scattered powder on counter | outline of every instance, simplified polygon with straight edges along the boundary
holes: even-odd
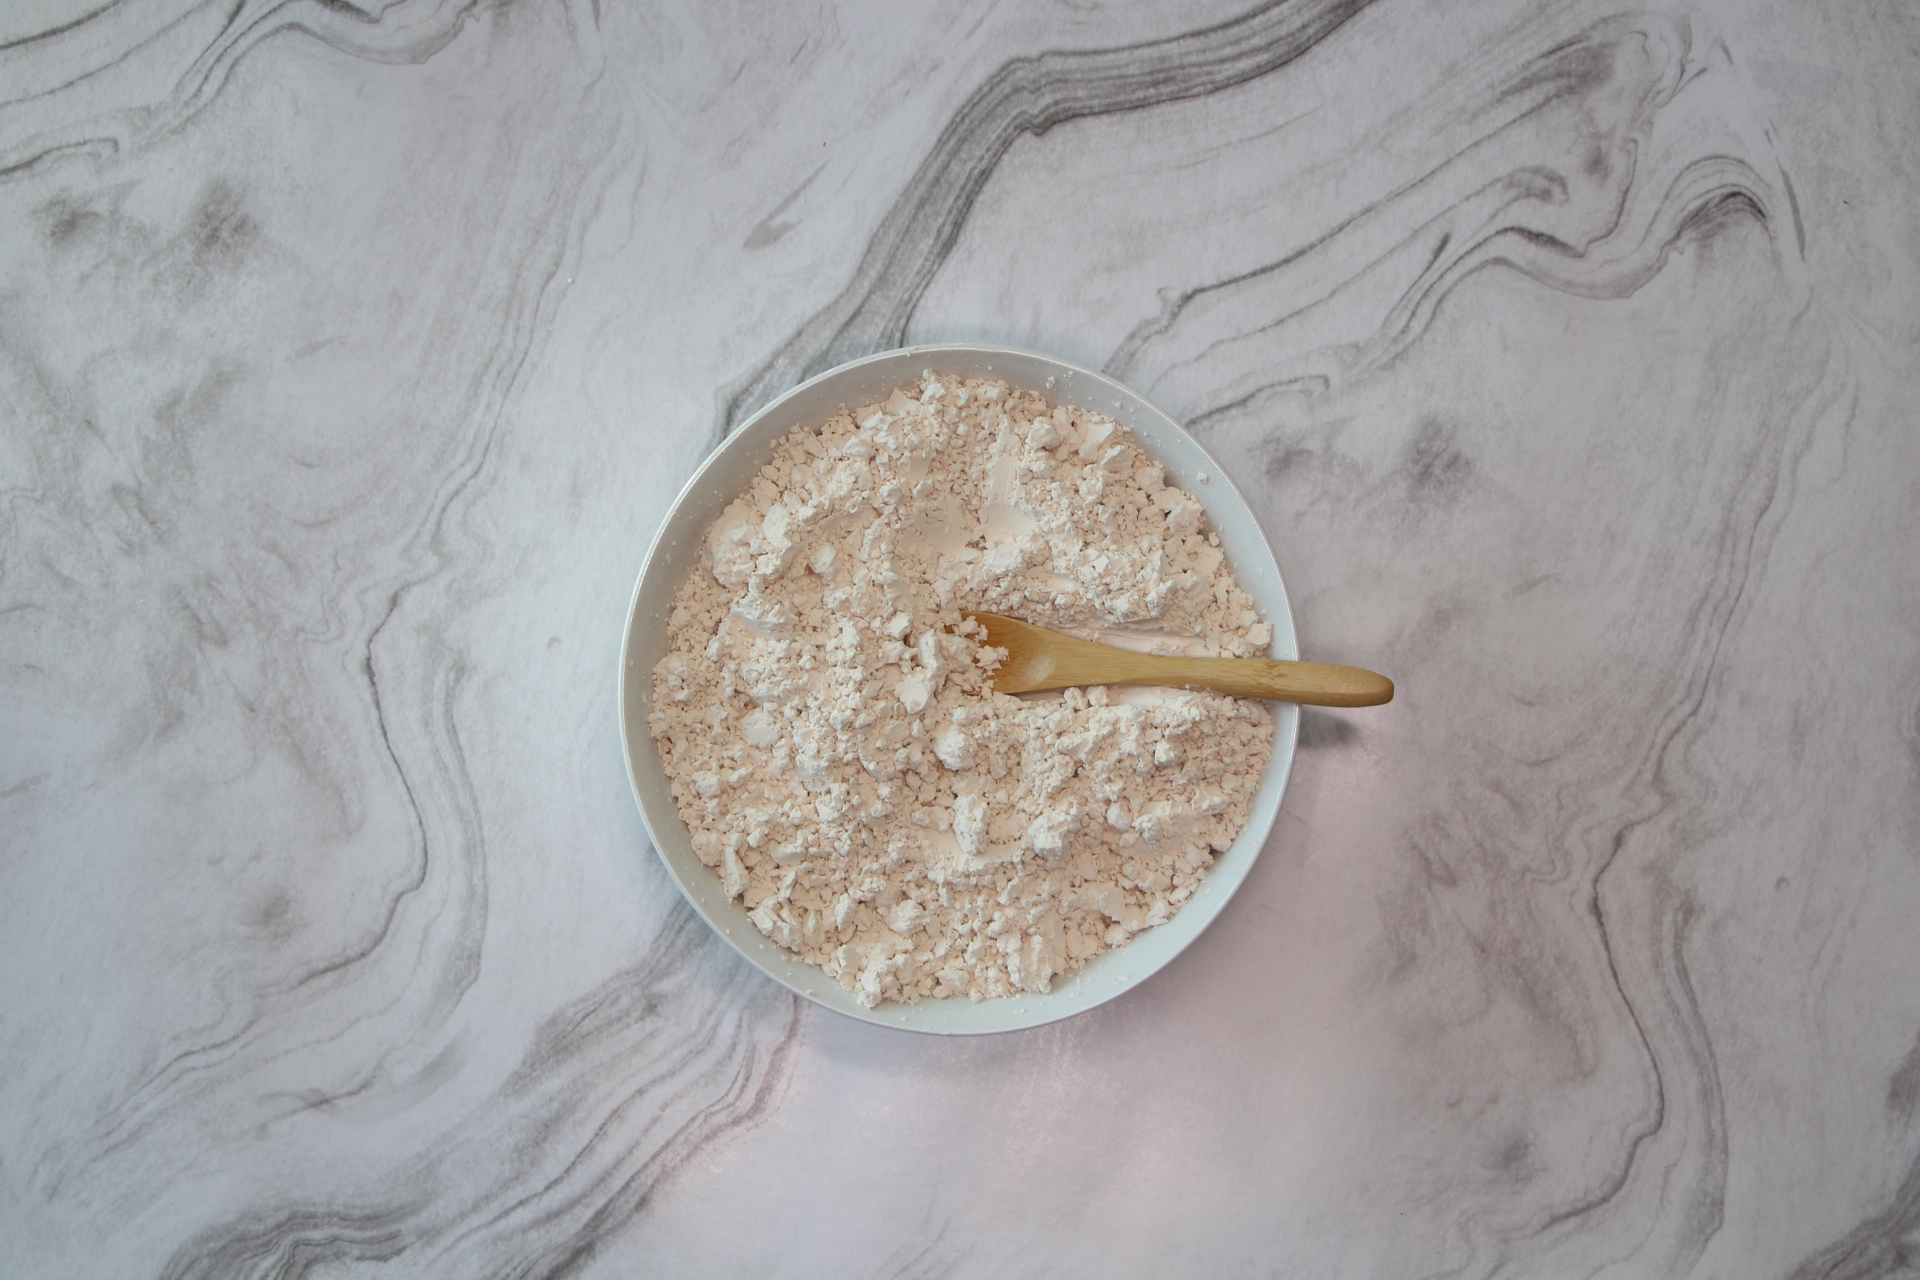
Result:
[[[984,647],[963,609],[1002,613],[1073,634],[1159,652],[1246,656],[1265,652],[1273,634],[1232,574],[1199,506],[1110,419],[988,382],[925,376],[919,388],[793,434],[706,535],[706,557],[675,598],[668,655],[655,666],[652,728],[695,850],[763,933],[854,991],[863,1004],[964,995],[976,1000],[1050,989],[1051,981],[1172,916],[1239,833],[1272,751],[1273,719],[1264,704],[1206,692],[1097,688],[1015,698],[986,689],[1002,651]]]

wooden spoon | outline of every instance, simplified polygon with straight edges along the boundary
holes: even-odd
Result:
[[[1385,704],[1393,698],[1394,684],[1384,676],[1354,667],[1301,661],[1163,656],[1143,654],[1081,640],[991,612],[965,613],[986,628],[986,645],[1007,649],[1008,656],[991,679],[994,691],[1007,693],[1113,684],[1143,684],[1206,688],[1237,696],[1324,706],[1355,707]]]

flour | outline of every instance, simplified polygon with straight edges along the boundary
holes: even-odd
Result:
[[[680,590],[670,621],[670,653],[655,666],[652,728],[695,850],[763,933],[856,992],[862,1003],[1037,992],[1178,910],[1240,830],[1271,753],[1273,722],[1265,705],[1206,692],[1096,688],[1014,698],[986,689],[1002,651],[985,648],[962,610],[999,612],[1072,634],[1150,651],[1239,656],[1265,652],[1273,633],[1232,575],[1202,509],[1110,419],[992,383],[925,376],[920,386],[791,436],[706,534],[705,563]]]

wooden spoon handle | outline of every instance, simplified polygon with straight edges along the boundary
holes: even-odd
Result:
[[[1245,699],[1272,699],[1278,702],[1305,702],[1311,706],[1374,706],[1394,700],[1394,681],[1374,672],[1327,662],[1287,662],[1281,658],[1179,658],[1102,648],[1095,671],[1082,666],[1091,655],[1084,651],[1074,653],[1073,671],[1078,678],[1104,685],[1170,685],[1211,689]]]
[[[1394,683],[1383,675],[1356,667],[1324,663],[1267,659],[1187,658],[1141,655],[1154,665],[1136,678],[1117,680],[1113,683],[1147,683],[1202,687],[1237,696],[1333,707],[1362,707],[1389,703],[1394,695]]]

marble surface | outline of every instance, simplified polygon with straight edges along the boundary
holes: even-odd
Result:
[[[18,0],[0,13],[0,1276],[743,1276],[1888,1277],[1920,1274],[1920,227],[1920,12],[1879,0],[1629,7],[1553,0],[761,5],[331,0]],[[1283,816],[1248,886],[1202,941],[1156,978],[1093,1014],[1024,1034],[950,1042],[858,1025],[796,1002],[713,939],[652,857],[621,766],[613,678],[627,595],[665,502],[726,428],[799,378],[846,357],[923,339],[1004,341],[1108,369],[1189,422],[1252,496],[1280,554],[1307,654],[1389,671],[1401,696],[1380,711],[1310,713]]]

